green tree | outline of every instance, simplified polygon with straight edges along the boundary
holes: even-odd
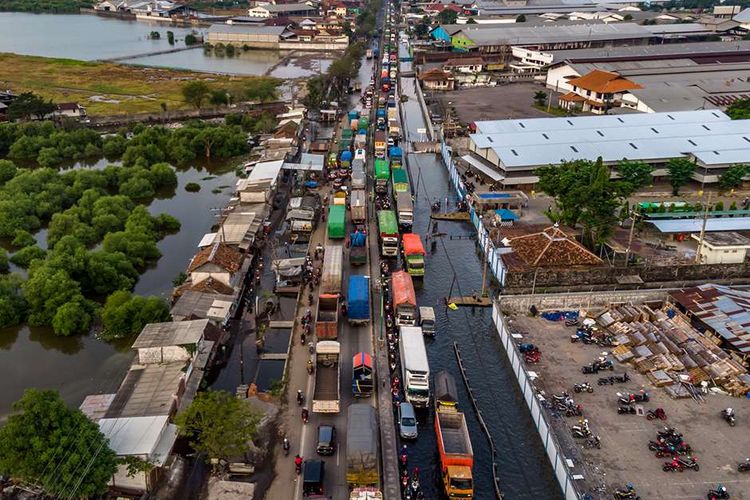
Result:
[[[522,14],[518,16],[517,17],[515,21],[517,23],[522,23],[526,22],[526,18],[525,15]]]
[[[27,303],[21,291],[21,286],[23,279],[18,274],[12,273],[12,274],[0,276],[0,327],[4,328],[10,326],[18,325],[24,320],[27,310]]]
[[[668,161],[667,166],[669,181],[672,187],[672,194],[676,197],[679,193],[679,188],[687,184],[692,180],[692,176],[695,170],[695,164],[686,158],[673,158]]]
[[[448,9],[444,9],[437,15],[437,19],[440,24],[455,24],[457,19],[458,15],[454,10]]]
[[[220,106],[229,104],[229,95],[227,89],[212,89],[209,100],[212,105]]]
[[[4,185],[8,181],[12,179],[17,173],[17,169],[14,163],[8,160],[0,160],[0,185]]]
[[[34,244],[34,245],[27,246],[21,249],[13,255],[10,259],[14,264],[22,268],[28,268],[33,260],[41,259],[42,261],[46,256],[46,251]]]
[[[653,167],[647,163],[640,161],[631,161],[624,159],[617,163],[617,171],[623,181],[627,182],[632,186],[633,190],[639,189],[651,183],[653,179],[652,175]]]
[[[421,21],[414,26],[413,31],[416,38],[421,39],[426,38],[429,32],[429,25],[423,21]]]
[[[119,290],[111,294],[107,299],[101,313],[103,328],[103,337],[107,339],[122,338],[139,333],[147,323],[166,322],[171,320],[168,304],[162,299],[158,297],[144,297],[133,295],[129,291]]]
[[[4,248],[0,247],[0,273],[7,273],[9,270],[9,263],[7,251]]]
[[[57,310],[64,305],[71,302],[83,302],[83,297],[81,293],[79,284],[70,277],[68,273],[64,270],[45,265],[42,265],[33,269],[28,280],[21,286],[29,306],[29,324],[33,326],[51,325]]]
[[[198,43],[198,40],[196,36],[192,33],[186,35],[185,40],[185,44],[188,46],[194,45]]]
[[[174,45],[175,41],[174,34],[172,31],[167,31],[167,34],[168,42],[170,45]]]
[[[729,167],[719,178],[719,186],[722,191],[726,191],[741,186],[743,182],[743,178],[750,173],[750,166],[743,164],[736,164]]]
[[[56,391],[28,389],[20,400],[13,404],[13,411],[0,431],[0,470],[29,484],[39,484],[50,495],[56,497],[83,498],[101,495],[107,492],[108,484],[117,468],[116,459],[98,425],[86,417],[80,410],[69,408]]]
[[[178,427],[179,434],[188,438],[192,447],[198,452],[204,454],[207,459],[217,458],[226,460],[243,455],[248,448],[248,444],[254,439],[260,418],[245,401],[241,400],[226,392],[220,391],[209,391],[199,393],[189,407],[177,415],[175,421]]]
[[[279,79],[268,77],[256,77],[248,82],[245,87],[245,95],[246,99],[263,103],[272,101],[278,98],[278,93],[277,88],[280,83]]]
[[[534,101],[537,106],[544,106],[545,103],[547,99],[547,93],[543,91],[540,90],[535,92],[533,97]]]
[[[148,179],[141,177],[132,177],[121,184],[119,190],[120,194],[127,196],[134,200],[148,198],[152,197],[155,193],[154,187]]]
[[[55,314],[52,323],[53,329],[56,335],[68,336],[73,334],[87,332],[90,327],[92,319],[85,306],[79,302],[70,302],[60,307]]]
[[[50,101],[46,101],[40,96],[31,92],[26,92],[20,94],[8,107],[6,113],[7,119],[12,121],[19,120],[37,119],[41,120],[47,115],[55,111],[57,107]]]
[[[735,101],[728,107],[726,111],[729,116],[733,119],[750,119],[750,99],[740,99]]]
[[[22,248],[37,244],[33,235],[27,231],[20,229],[15,232],[15,235],[11,245],[17,248]]]
[[[85,271],[81,277],[81,287],[87,296],[103,297],[118,290],[131,290],[140,275],[126,255],[119,252],[96,251],[87,253]]]
[[[103,140],[103,145],[102,150],[105,157],[110,158],[118,158],[123,155],[127,147],[128,140],[119,134],[117,135],[109,136]]]
[[[198,109],[200,109],[204,101],[210,96],[211,90],[208,84],[202,81],[195,80],[187,83],[182,87],[182,93],[184,101]]]

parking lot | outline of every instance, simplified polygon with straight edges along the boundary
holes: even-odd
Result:
[[[435,93],[432,95],[438,99],[443,109],[450,107],[455,109],[460,122],[468,124],[474,121],[483,120],[514,119],[530,117],[546,117],[553,116],[534,107],[533,96],[536,91],[542,90],[546,91],[543,85],[529,82],[523,82],[489,87],[466,88],[455,91]]]
[[[750,499],[750,474],[736,472],[736,465],[750,455],[750,400],[709,393],[701,404],[691,398],[672,400],[664,390],[652,386],[645,377],[629,366],[615,362],[615,370],[602,375],[619,374],[626,370],[631,377],[630,383],[611,386],[596,386],[599,375],[583,375],[580,367],[593,361],[603,352],[601,347],[570,342],[570,335],[576,332],[574,327],[565,327],[563,322],[554,322],[527,316],[513,316],[511,326],[514,331],[523,335],[519,342],[531,342],[542,351],[541,363],[526,367],[538,374],[535,387],[548,396],[567,390],[583,408],[593,433],[601,437],[602,449],[585,449],[570,435],[570,427],[578,422],[576,417],[551,416],[550,420],[567,457],[573,461],[575,474],[583,475],[580,491],[592,493],[593,498],[612,498],[613,488],[633,483],[642,499],[704,499],[708,490],[720,483],[727,487],[733,499]],[[676,427],[693,449],[693,454],[700,466],[700,471],[664,472],[661,465],[668,459],[658,458],[647,447],[649,440],[656,440],[656,432],[665,425]],[[649,392],[651,401],[643,404],[644,410],[663,408],[668,416],[666,421],[657,420],[649,421],[643,416],[617,413],[617,392],[636,392],[642,389]],[[737,416],[737,427],[730,427],[719,414],[726,407],[733,407]],[[587,381],[594,386],[594,393],[574,394],[573,384]]]

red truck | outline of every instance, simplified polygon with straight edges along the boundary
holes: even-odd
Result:
[[[473,450],[464,415],[457,407],[457,396],[455,392],[455,383],[447,372],[436,373],[435,426],[445,493],[449,499],[458,499],[473,498],[473,479],[472,475],[473,459]]]
[[[338,335],[337,328],[340,296],[342,288],[342,271],[343,249],[342,245],[326,245],[325,250],[320,290],[316,317],[315,332],[318,338],[329,340],[336,339]]]

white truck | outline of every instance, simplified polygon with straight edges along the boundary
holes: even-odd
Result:
[[[364,160],[355,159],[352,163],[352,172],[351,183],[352,189],[365,189],[366,185],[365,163]]]
[[[422,331],[421,327],[409,326],[400,326],[400,351],[402,371],[402,383],[407,401],[416,407],[425,408],[429,405],[430,398],[429,373],[429,365]]]
[[[411,193],[407,191],[400,191],[396,193],[396,202],[398,223],[401,230],[406,232],[410,232],[412,228],[414,214]]]
[[[366,203],[367,203],[365,191],[362,189],[353,189],[350,196],[350,200],[351,218],[353,223],[363,223],[366,221],[367,211]]]
[[[338,341],[325,340],[323,341],[318,341],[315,346],[315,379],[312,408],[313,413],[339,413],[340,409],[340,345]]]

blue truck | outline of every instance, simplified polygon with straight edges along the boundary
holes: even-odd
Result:
[[[349,323],[355,325],[368,323],[370,319],[369,288],[369,278],[363,275],[353,275],[349,277],[348,296],[348,303],[347,314]]]

